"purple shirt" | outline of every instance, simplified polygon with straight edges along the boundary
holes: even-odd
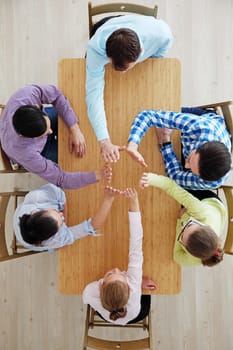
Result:
[[[55,108],[60,116],[69,128],[77,122],[77,118],[68,101],[62,93],[55,86],[49,85],[30,85],[20,89],[13,95],[12,95],[3,111],[1,120],[0,121],[0,133],[1,147],[10,159],[24,167],[28,171],[36,174],[52,184],[65,189],[70,189],[79,188],[97,182],[94,172],[68,172],[64,172],[58,164],[42,156],[41,153],[47,141],[47,136],[31,138],[23,137],[17,134],[13,126],[12,119],[15,112],[19,107],[26,105],[38,105],[40,108],[42,104],[52,104]]]

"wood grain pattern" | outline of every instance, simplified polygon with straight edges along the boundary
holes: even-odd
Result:
[[[107,66],[105,78],[105,101],[109,131],[113,144],[126,145],[128,136],[133,118],[140,111],[144,109],[155,109],[180,110],[180,65],[177,59],[149,59],[125,74],[114,71],[110,65]],[[59,288],[62,293],[73,294],[80,294],[87,283],[102,277],[107,270],[116,266],[123,270],[127,268],[128,258],[129,230],[127,208],[127,202],[124,198],[120,197],[115,200],[106,223],[101,231],[102,236],[95,238],[89,236],[59,250]],[[143,191],[138,189],[141,207],[144,236],[143,244],[144,260],[143,270],[144,274],[157,281],[160,287],[158,293],[165,294],[179,293],[180,288],[180,268],[172,259],[176,222],[179,208],[177,203],[160,190],[152,188]],[[85,59],[65,59],[60,62],[59,69],[59,87],[68,98],[80,119],[80,124],[88,145],[88,153],[83,160],[78,160],[68,152],[67,147],[68,130],[61,121],[59,125],[59,163],[66,171],[88,171],[100,168],[103,164],[99,150],[99,146],[86,114],[85,95]],[[93,215],[103,195],[102,185],[92,185],[82,189],[66,191],[68,207],[68,224],[72,225],[80,222]],[[126,152],[122,152],[120,161],[113,165],[113,175],[112,186],[122,189],[129,187],[138,187],[138,180],[144,170],[128,156]],[[141,144],[140,149],[149,165],[148,171],[164,174],[163,162],[158,148],[154,129],[148,131]],[[176,132],[174,139],[175,149],[179,154],[179,136]]]

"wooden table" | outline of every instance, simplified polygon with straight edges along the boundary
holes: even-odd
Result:
[[[126,145],[131,124],[136,114],[144,109],[163,109],[180,111],[180,62],[176,59],[150,59],[137,65],[125,74],[114,71],[110,65],[106,66],[105,81],[105,106],[108,119],[108,127],[113,144]],[[144,230],[143,249],[144,255],[143,274],[157,281],[160,289],[155,294],[174,294],[179,292],[181,283],[180,268],[173,260],[173,250],[176,222],[179,211],[179,205],[161,190],[151,187],[142,191],[138,187],[138,180],[144,170],[125,153],[122,153],[120,161],[113,165],[113,176],[112,185],[122,189],[133,186],[138,189]],[[128,258],[129,232],[127,202],[124,198],[118,197],[114,203],[106,223],[101,231],[103,235],[99,237],[93,237],[89,236],[59,250],[58,259],[59,290],[65,294],[81,294],[85,285],[100,278],[111,268],[117,267],[123,270],[127,268]],[[88,152],[84,159],[80,160],[69,154],[68,147],[68,131],[63,122],[59,120],[59,164],[67,171],[89,171],[98,169],[103,165],[97,140],[87,117],[85,98],[85,59],[63,59],[59,65],[59,87],[70,101],[72,106],[79,117],[81,129],[85,136],[88,147]],[[66,190],[68,209],[68,225],[76,224],[92,216],[99,204],[103,196],[103,190],[100,183],[77,190]],[[149,165],[148,171],[164,174],[164,167],[162,158],[158,148],[155,131],[151,129],[147,133],[141,143],[139,150]],[[173,138],[175,150],[179,154],[179,133],[174,133]]]

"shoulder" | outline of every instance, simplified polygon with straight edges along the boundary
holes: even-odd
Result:
[[[84,289],[82,294],[83,302],[87,304],[87,303],[91,303],[91,300],[99,300],[100,298],[100,293],[99,284],[101,283],[101,279],[100,281],[96,281],[89,283],[91,284],[86,285]]]

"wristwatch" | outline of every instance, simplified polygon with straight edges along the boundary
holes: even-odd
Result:
[[[159,145],[160,149],[164,147],[166,147],[166,146],[171,144],[170,140],[169,142],[167,142],[159,143]]]

